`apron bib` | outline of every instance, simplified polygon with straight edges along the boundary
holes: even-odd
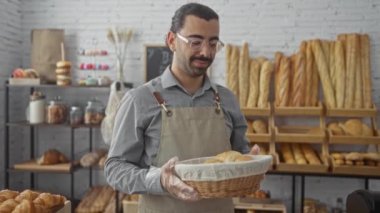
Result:
[[[168,109],[163,100],[158,92],[154,92],[154,96],[162,107],[161,113],[162,117],[162,124],[160,145],[158,153],[153,162],[154,166],[160,167],[173,157],[178,156],[179,160],[185,160],[193,158],[212,156],[231,149],[229,138],[226,131],[226,127],[223,112],[220,107],[220,102],[218,94],[214,88],[216,106],[206,107],[188,107]],[[234,207],[231,198],[205,199],[194,202],[188,202],[177,199],[170,196],[154,195],[141,195],[139,203],[139,213],[180,213],[200,212],[209,213],[213,212],[217,213],[234,213]]]

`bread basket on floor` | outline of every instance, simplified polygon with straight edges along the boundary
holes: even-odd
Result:
[[[202,198],[217,198],[242,196],[253,193],[260,188],[260,183],[264,175],[270,167],[272,162],[272,155],[248,155],[253,159],[248,161],[221,163],[210,163],[204,164],[205,161],[212,157],[197,158],[178,162],[175,167],[175,170],[180,179],[197,190]]]

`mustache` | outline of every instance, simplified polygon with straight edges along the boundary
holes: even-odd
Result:
[[[212,59],[211,58],[203,57],[194,57],[194,56],[190,58],[191,62],[195,60],[199,60],[207,62],[212,62]]]

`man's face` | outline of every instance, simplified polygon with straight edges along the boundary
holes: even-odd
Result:
[[[219,24],[218,20],[214,19],[207,21],[192,15],[190,15],[185,18],[184,27],[177,33],[175,41],[176,49],[175,56],[176,64],[181,70],[185,72],[192,77],[196,77],[203,76],[213,61],[216,53],[214,46],[215,42],[219,40]],[[188,42],[184,41],[187,40]]]

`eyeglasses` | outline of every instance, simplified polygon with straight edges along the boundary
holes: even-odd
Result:
[[[204,42],[205,44],[206,39],[198,38],[187,38],[183,36],[178,33],[176,33],[177,37],[186,43],[190,46],[191,50],[195,52],[200,51],[203,46]],[[219,51],[224,47],[224,43],[217,39],[213,39],[208,41],[208,45],[211,50],[211,51],[215,53]]]

